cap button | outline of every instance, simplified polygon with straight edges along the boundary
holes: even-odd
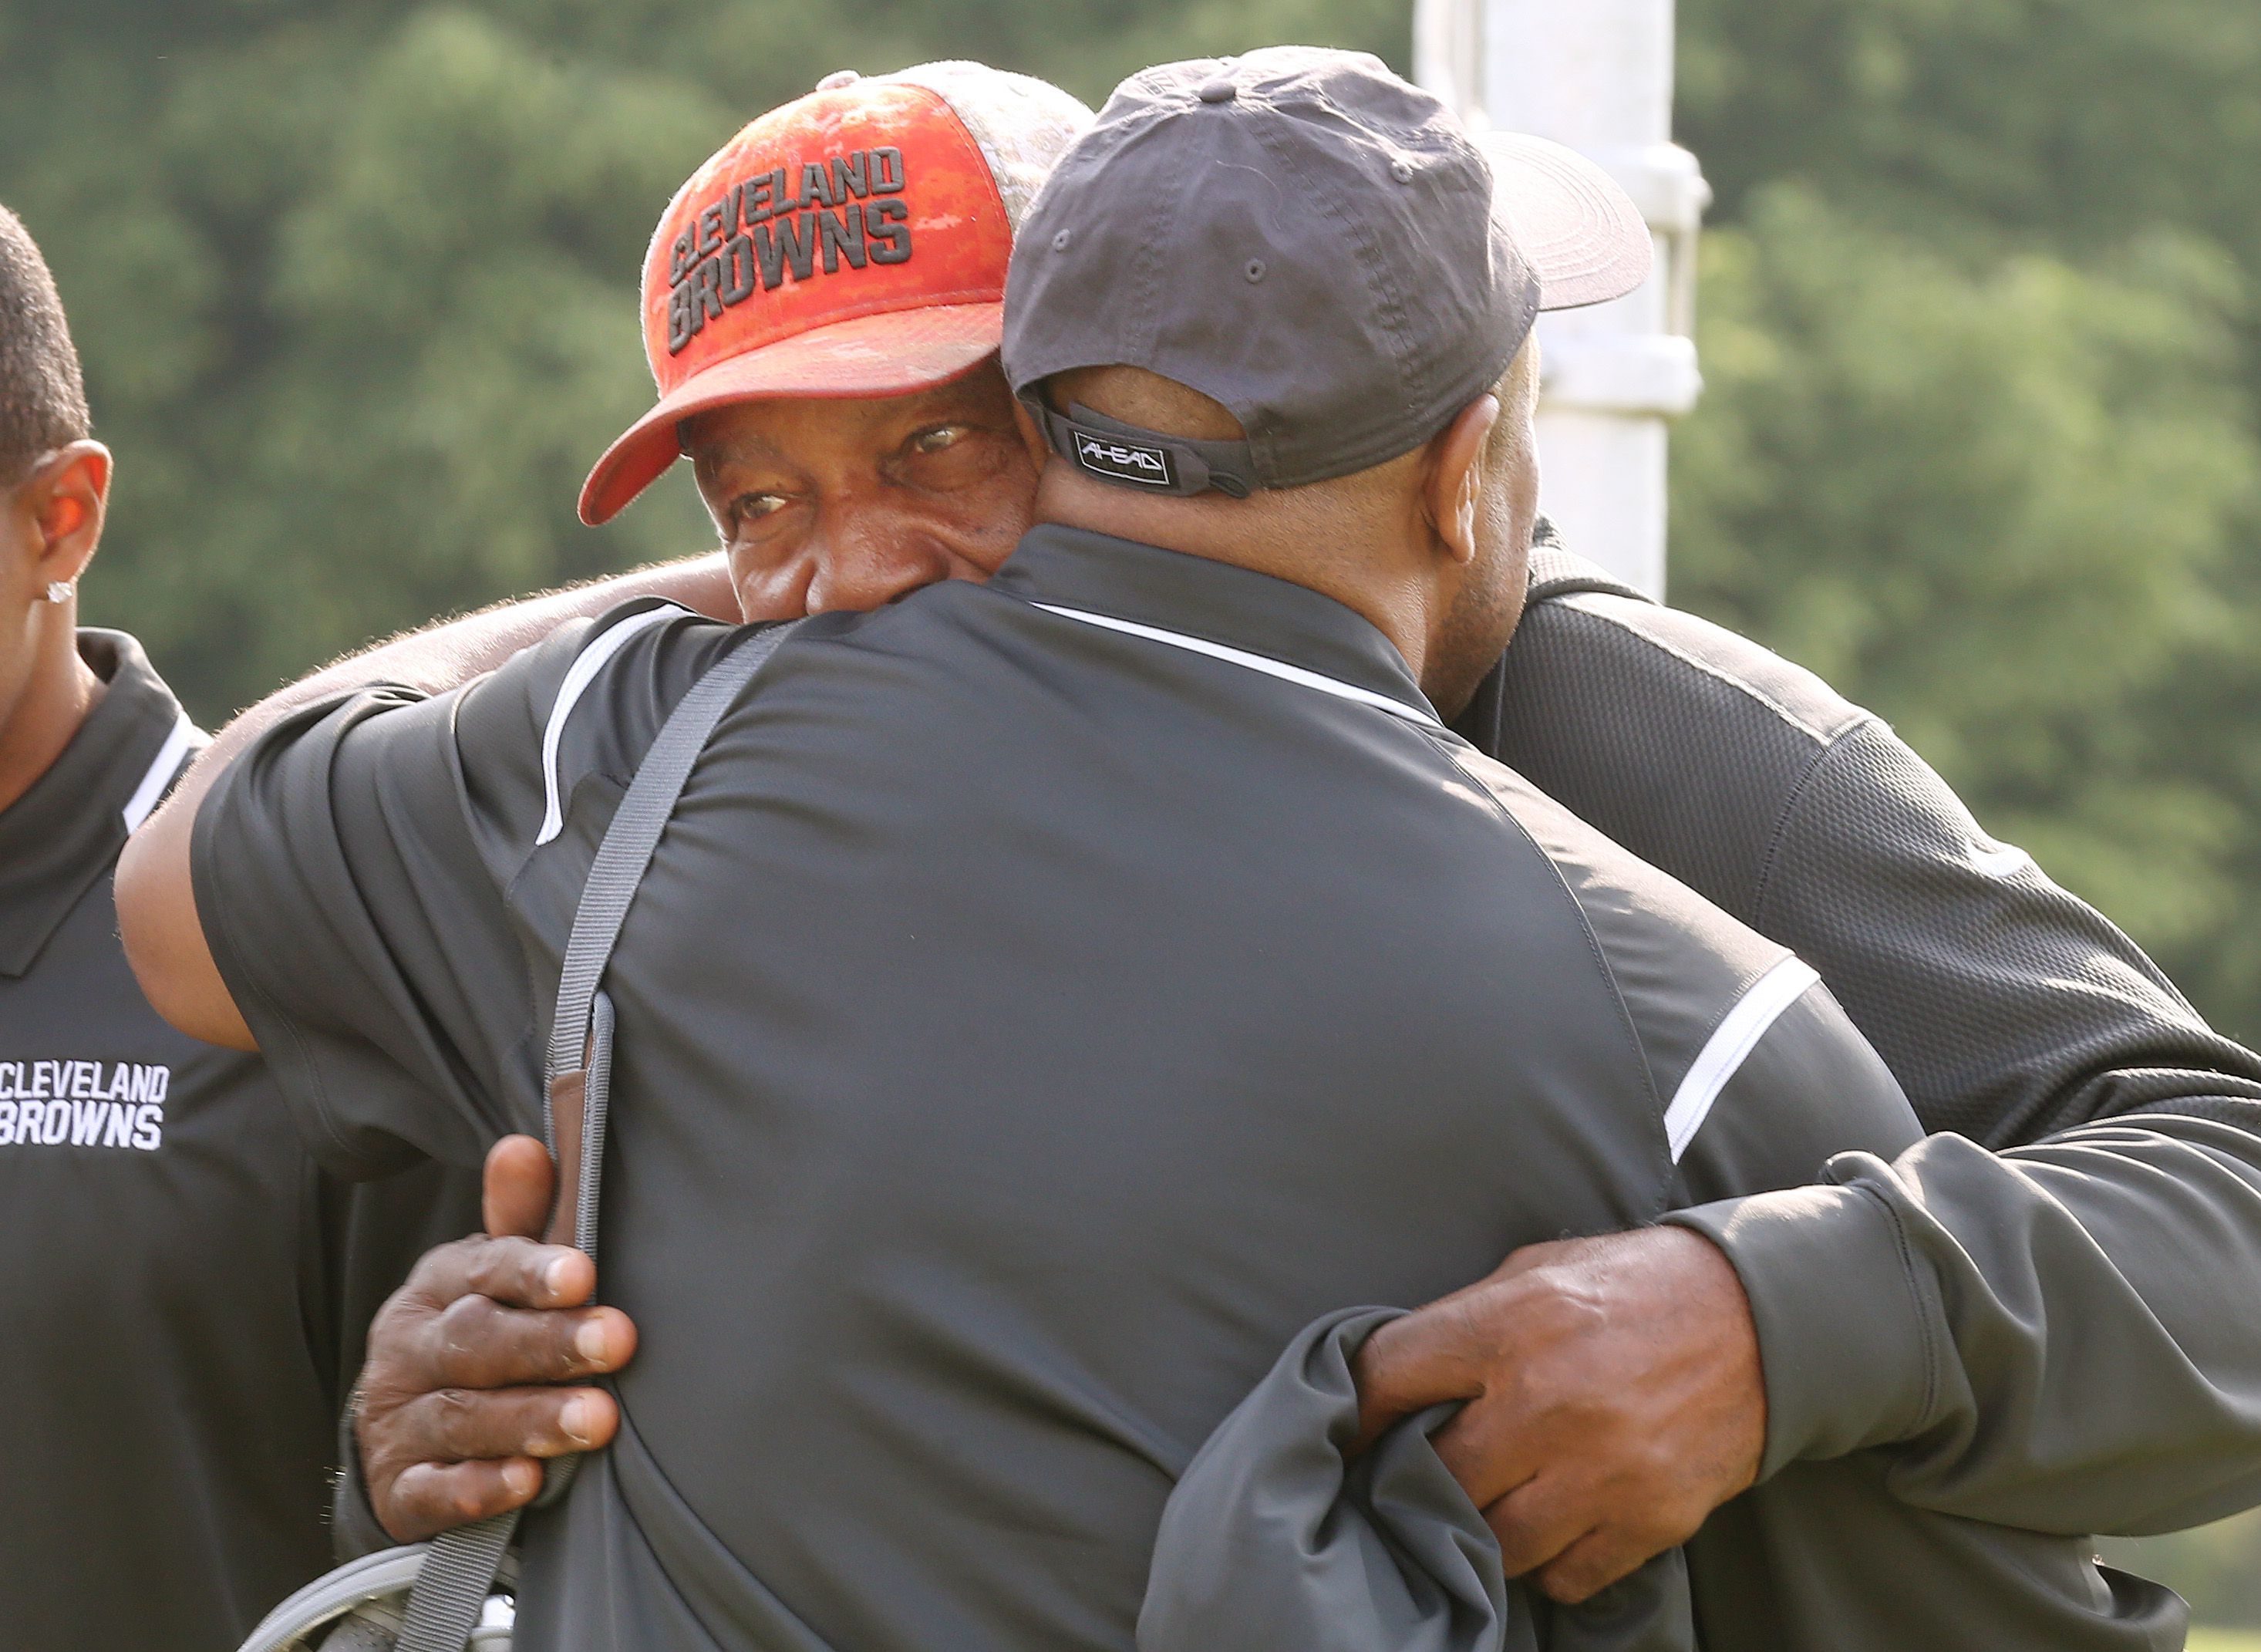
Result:
[[[1196,96],[1202,103],[1211,104],[1220,104],[1234,101],[1238,96],[1238,86],[1231,80],[1221,77],[1204,83],[1199,88]]]
[[[1404,158],[1399,157],[1391,162],[1389,170],[1394,179],[1401,183],[1410,183],[1415,176],[1415,167]]]
[[[862,77],[858,71],[844,68],[831,72],[817,82],[815,90],[818,91],[826,91],[842,89],[857,83]]]

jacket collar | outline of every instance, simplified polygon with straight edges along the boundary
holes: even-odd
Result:
[[[1206,558],[1076,528],[1045,524],[1029,531],[989,586],[1028,602],[1067,608],[1169,631],[1308,671],[1433,715],[1405,662],[1391,643],[1367,619],[1327,596],[1284,580]]]
[[[1536,525],[1531,553],[1525,615],[1527,621],[1530,609],[1543,601],[1584,593],[1600,593],[1654,601],[1596,564],[1567,549],[1550,520],[1541,517]],[[1486,755],[1500,758],[1506,741],[1508,664],[1513,655],[1512,639],[1508,650],[1482,680],[1469,703],[1453,722],[1451,729]]]
[[[135,640],[123,633],[83,628],[77,633],[80,655],[108,686],[61,756],[21,798],[0,813],[0,978],[21,978],[89,887],[111,871],[129,832],[128,811],[145,816],[202,742]]]
[[[1567,549],[1552,521],[1542,516],[1536,522],[1529,561],[1526,607],[1547,600],[1583,593],[1610,594],[1652,603],[1655,600],[1595,563]]]

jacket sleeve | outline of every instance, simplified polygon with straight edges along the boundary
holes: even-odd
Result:
[[[1873,1446],[1890,1450],[1891,1484],[1908,1502],[1963,1516],[2064,1533],[2167,1530],[2222,1516],[2261,1498],[2261,1059],[2212,1032],[2129,940],[2013,850],[1986,838],[1947,786],[1880,724],[1869,720],[1821,749],[1783,816],[1762,882],[1756,926],[1813,964],[1901,1081],[1927,1129],[1937,1133],[1895,1157],[1858,1152],[1832,1159],[1817,1186],[1721,1200],[1672,1217],[1721,1244],[1749,1291],[1766,1365],[1770,1411],[1765,1469]],[[1835,1354],[1848,1346],[1871,1351],[1855,1375]]]

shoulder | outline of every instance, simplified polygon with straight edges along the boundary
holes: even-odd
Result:
[[[1522,689],[1560,693],[1569,678],[1605,673],[1639,686],[1639,703],[1734,723],[1755,737],[1770,737],[1786,754],[1808,754],[1873,719],[1814,673],[1746,636],[1693,614],[1642,599],[1601,591],[1576,590],[1540,596],[1526,609],[1507,657],[1510,673]]]
[[[1816,979],[1786,948],[1747,926],[1680,880],[1636,856],[1503,764],[1455,743],[1453,758],[1467,781],[1481,787],[1553,866],[1574,903],[1601,963],[1625,1006],[1662,1104],[1681,1091],[1717,1037],[1755,1016],[1768,1022]]]
[[[626,783],[674,706],[743,628],[714,621],[661,599],[643,598],[623,603],[591,620],[571,622],[464,690],[453,716],[455,741],[467,771],[467,789],[479,814],[492,817],[528,851],[556,837],[574,789],[593,773]]]
[[[1803,1181],[1835,1146],[1894,1152],[1913,1139],[1917,1126],[1896,1083],[1805,958],[1736,919],[1690,887],[1630,852],[1497,762],[1467,751],[1461,770],[1483,785],[1559,872],[1619,998],[1646,1063],[1670,1155],[1709,1196]],[[1728,1125],[1706,1127],[1723,1097],[1734,1098]],[[1692,1159],[1683,1160],[1701,1132],[1705,1145]]]
[[[1629,851],[1506,765],[1455,742],[1451,755],[1462,774],[1486,792],[1557,872],[1591,923],[1599,922],[1608,943],[1624,935],[1643,934],[1684,942],[1689,962],[1724,982],[1746,982],[1779,960],[1786,950],[1736,920],[1689,886]]]
[[[506,880],[580,778],[595,769],[630,772],[675,700],[736,631],[659,600],[642,599],[562,626],[486,673],[437,695],[395,682],[372,680],[297,708],[263,733],[223,772],[197,821],[200,841],[241,838],[270,856],[293,842],[308,850],[332,840],[347,855],[391,839],[449,837],[466,830],[491,870]]]
[[[1570,588],[1540,593],[1528,608],[1498,670],[1492,752],[1586,820],[1745,919],[1754,916],[1769,846],[1799,791],[1840,742],[1877,721],[1813,674],[1762,645],[1698,616],[1611,590]]]

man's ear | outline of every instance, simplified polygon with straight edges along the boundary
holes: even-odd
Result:
[[[104,524],[114,461],[109,449],[100,442],[82,439],[41,456],[18,490],[18,497],[28,509],[39,537],[38,579],[44,583],[75,583],[92,560]]]
[[[1488,393],[1468,406],[1431,444],[1423,486],[1424,514],[1442,545],[1454,560],[1466,564],[1477,555],[1477,519],[1483,489],[1489,439],[1503,411],[1497,398]]]

